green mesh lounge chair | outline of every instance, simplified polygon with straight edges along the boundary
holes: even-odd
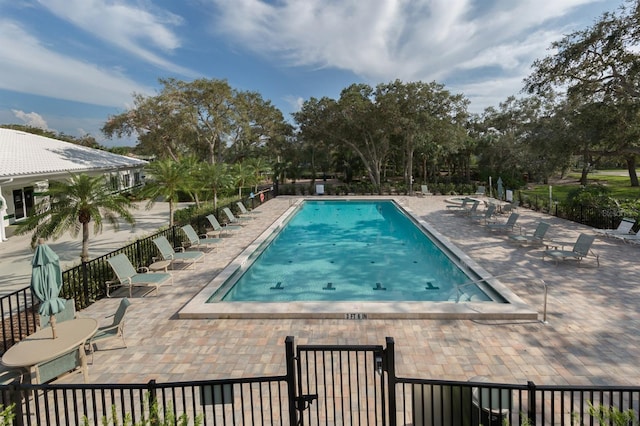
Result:
[[[455,213],[460,215],[467,216],[471,217],[471,216],[475,215],[479,206],[480,202],[476,200],[475,199],[472,203],[470,207],[461,209],[459,210],[455,210]]]
[[[206,216],[207,220],[209,221],[211,225],[213,230],[206,233],[208,236],[213,235],[217,232],[220,238],[225,232],[229,232],[228,233],[242,229],[242,226],[236,225],[230,225],[222,226],[213,214],[211,214]]]
[[[176,251],[169,242],[166,237],[161,236],[153,240],[163,260],[170,260],[172,265],[175,262],[187,263],[193,265],[196,269],[196,262],[200,261],[204,262],[204,252],[200,251],[185,251],[184,248],[179,248],[180,251]]]
[[[542,258],[548,256],[555,260],[557,265],[559,260],[566,260],[570,259],[580,261],[591,253],[596,259],[598,267],[599,265],[599,256],[594,253],[591,249],[591,247],[595,239],[595,235],[580,234],[574,245],[572,250],[557,249],[557,248],[544,250]]]
[[[495,213],[496,211],[496,206],[492,204],[489,204],[486,209],[482,214],[472,214],[468,217],[473,221],[475,221],[487,223]]]
[[[205,236],[199,236],[196,232],[194,228],[189,224],[182,227],[181,228],[187,237],[188,238],[189,248],[198,248],[202,246],[209,248],[213,246],[214,248],[223,241],[219,238],[208,238]]]
[[[248,216],[255,215],[263,212],[259,211],[253,210],[248,210],[242,202],[237,202],[236,204],[238,207],[242,215]]]
[[[171,274],[167,273],[140,273],[134,268],[129,259],[125,254],[121,253],[106,260],[114,271],[116,279],[107,282],[107,290],[106,288],[107,297],[110,297],[110,288],[114,286],[122,286],[129,289],[129,297],[131,297],[133,287],[154,287],[156,295],[158,294],[159,286],[168,282],[173,282],[173,278]]]
[[[115,313],[106,318],[113,317],[111,325],[100,327],[88,342],[92,357],[92,364],[93,362],[93,353],[95,348],[97,348],[96,343],[112,339],[121,338],[124,349],[127,347],[123,332],[124,328],[124,317],[128,308],[132,304],[125,296],[121,301]]]
[[[251,220],[250,218],[242,217],[235,217],[231,211],[228,207],[224,207],[226,208],[223,208],[223,211],[227,217],[230,223],[234,225],[242,225],[242,223],[246,223],[246,222]]]
[[[467,197],[467,198],[462,199],[461,203],[459,204],[450,204],[446,205],[446,207],[447,211],[464,211],[470,207],[469,205],[472,201],[472,199]]]
[[[550,227],[549,223],[541,221],[537,226],[532,235],[525,234],[511,235],[509,236],[510,240],[514,241],[520,244],[527,245],[525,244],[537,245],[541,245],[544,243],[544,239],[547,232]]]
[[[487,223],[487,228],[492,231],[513,232],[514,228],[519,217],[519,213],[511,213],[509,217],[505,223],[499,223],[495,222]]]

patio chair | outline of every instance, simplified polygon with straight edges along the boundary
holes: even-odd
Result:
[[[470,207],[462,210],[456,210],[455,213],[458,214],[471,217],[472,216],[477,212],[478,207],[480,203],[478,200],[473,200],[473,201]]]
[[[128,308],[132,304],[126,297],[121,300],[115,313],[105,318],[113,317],[113,320],[111,324],[107,326],[99,327],[95,334],[90,339],[88,343],[92,358],[91,362],[93,363],[93,354],[97,347],[97,343],[112,339],[121,338],[124,349],[127,347],[123,332],[124,328],[124,317]]]
[[[519,217],[519,213],[511,213],[509,217],[505,223],[490,222],[486,224],[488,229],[494,231],[513,231],[517,221]]]
[[[595,239],[595,235],[580,234],[573,247],[572,250],[564,250],[564,247],[559,243],[558,243],[562,248],[560,249],[556,248],[544,250],[542,257],[544,261],[544,256],[549,256],[555,260],[557,265],[559,260],[566,260],[570,259],[580,261],[591,253],[596,258],[597,266],[599,266],[599,255],[596,254],[590,249]]]
[[[496,210],[496,206],[493,204],[489,204],[485,210],[482,214],[473,214],[469,215],[469,218],[473,221],[482,222],[487,223],[491,217],[495,214]]]
[[[633,226],[634,226],[636,221],[630,218],[623,218],[622,220],[616,229],[594,229],[594,231],[603,236],[608,237],[623,236],[631,234]]]
[[[213,214],[206,215],[206,217],[210,224],[213,230],[207,232],[207,236],[210,236],[217,232],[220,238],[225,231],[231,232],[236,231],[242,229],[242,226],[236,225],[227,225],[223,226],[219,223],[217,219]]]
[[[486,194],[486,190],[485,186],[478,186],[476,190],[475,195],[479,196],[483,196]]]
[[[631,232],[628,234],[611,234],[610,236],[614,238],[622,240],[625,243],[627,243],[639,245],[640,243],[640,231],[636,232]]]
[[[248,210],[245,206],[241,201],[240,201],[236,203],[242,215],[248,216],[258,214],[263,212],[260,211],[252,210]]]
[[[429,195],[434,195],[429,191],[428,186],[429,185],[421,185],[421,189],[420,191],[416,191],[416,195],[420,197],[422,196]]]
[[[469,203],[471,203],[472,199],[467,197],[463,199],[462,200],[460,204],[449,204],[445,206],[447,210],[448,211],[463,211],[469,208]]]
[[[509,236],[510,240],[514,241],[521,244],[525,244],[542,245],[544,242],[544,238],[547,232],[550,227],[549,223],[540,221],[532,235],[523,234],[511,235]]]
[[[238,217],[234,216],[234,215],[228,207],[225,207],[222,209],[229,221],[229,223],[237,225],[241,225],[247,221],[251,220],[250,218],[244,217]]]
[[[153,242],[156,246],[162,259],[171,261],[171,266],[175,262],[187,263],[193,265],[196,269],[196,262],[200,261],[204,262],[204,252],[200,251],[185,251],[183,247],[179,247],[177,252],[170,244],[166,237],[162,236],[154,239]]]
[[[128,257],[125,254],[121,253],[107,259],[107,261],[114,272],[116,279],[112,280],[106,282],[106,293],[107,297],[111,297],[110,292],[111,287],[116,286],[121,286],[129,289],[129,297],[132,297],[132,291],[133,287],[152,287],[155,291],[156,296],[159,292],[159,286],[169,281],[173,282],[173,278],[171,274],[167,273],[139,273],[131,263]],[[148,269],[144,267],[140,270],[147,271]]]
[[[76,316],[75,303],[75,299],[67,299],[65,302],[65,309],[62,311],[55,314],[55,318],[57,323],[65,321],[74,319]],[[50,316],[46,315],[39,315],[40,328],[44,328],[50,326]]]
[[[192,225],[188,224],[181,227],[188,239],[189,248],[197,248],[201,246],[204,246],[208,248],[212,246],[216,247],[223,241],[219,238],[209,238],[205,235],[198,235]]]

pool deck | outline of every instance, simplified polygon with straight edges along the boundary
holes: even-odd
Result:
[[[600,256],[600,267],[590,258],[578,264],[567,260],[558,264],[541,258],[542,248],[522,247],[509,241],[505,234],[492,232],[480,225],[446,211],[445,197],[435,196],[417,197],[400,196],[399,200],[421,218],[431,224],[489,273],[502,276],[501,281],[526,303],[542,312],[543,294],[541,279],[549,286],[547,324],[537,320],[375,319],[357,320],[333,319],[178,319],[177,313],[217,274],[289,208],[293,197],[279,197],[258,208],[262,213],[240,231],[227,238],[218,251],[211,251],[197,270],[173,270],[175,285],[162,287],[158,296],[134,297],[126,318],[125,334],[128,347],[121,349],[117,340],[102,345],[89,368],[90,382],[95,383],[144,383],[152,379],[161,382],[260,376],[285,373],[284,340],[287,335],[295,336],[297,344],[384,344],[386,335],[395,339],[397,374],[403,377],[461,380],[483,375],[493,382],[590,385],[638,385],[640,378],[640,264],[640,247],[598,237],[592,247]],[[530,233],[542,218],[553,225],[548,235],[555,240],[574,242],[580,232],[592,233],[591,228],[521,208],[519,224]],[[109,323],[104,317],[114,312],[119,302],[118,297],[99,301],[80,313]],[[82,383],[81,375],[72,375],[59,382]]]

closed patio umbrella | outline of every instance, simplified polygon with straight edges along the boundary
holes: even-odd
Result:
[[[65,309],[65,299],[58,297],[62,286],[62,275],[58,255],[49,247],[40,241],[36,248],[32,262],[32,266],[31,289],[34,296],[40,301],[39,315],[50,315],[50,323],[52,330],[52,337],[56,339],[55,319],[55,315]]]

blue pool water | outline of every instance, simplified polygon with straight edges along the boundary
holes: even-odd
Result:
[[[211,301],[436,301],[459,300],[487,301],[492,300],[476,286],[467,284],[472,280],[421,230],[391,201],[328,201],[305,201],[297,212],[286,225],[268,244],[236,281],[235,277],[214,294]]]

